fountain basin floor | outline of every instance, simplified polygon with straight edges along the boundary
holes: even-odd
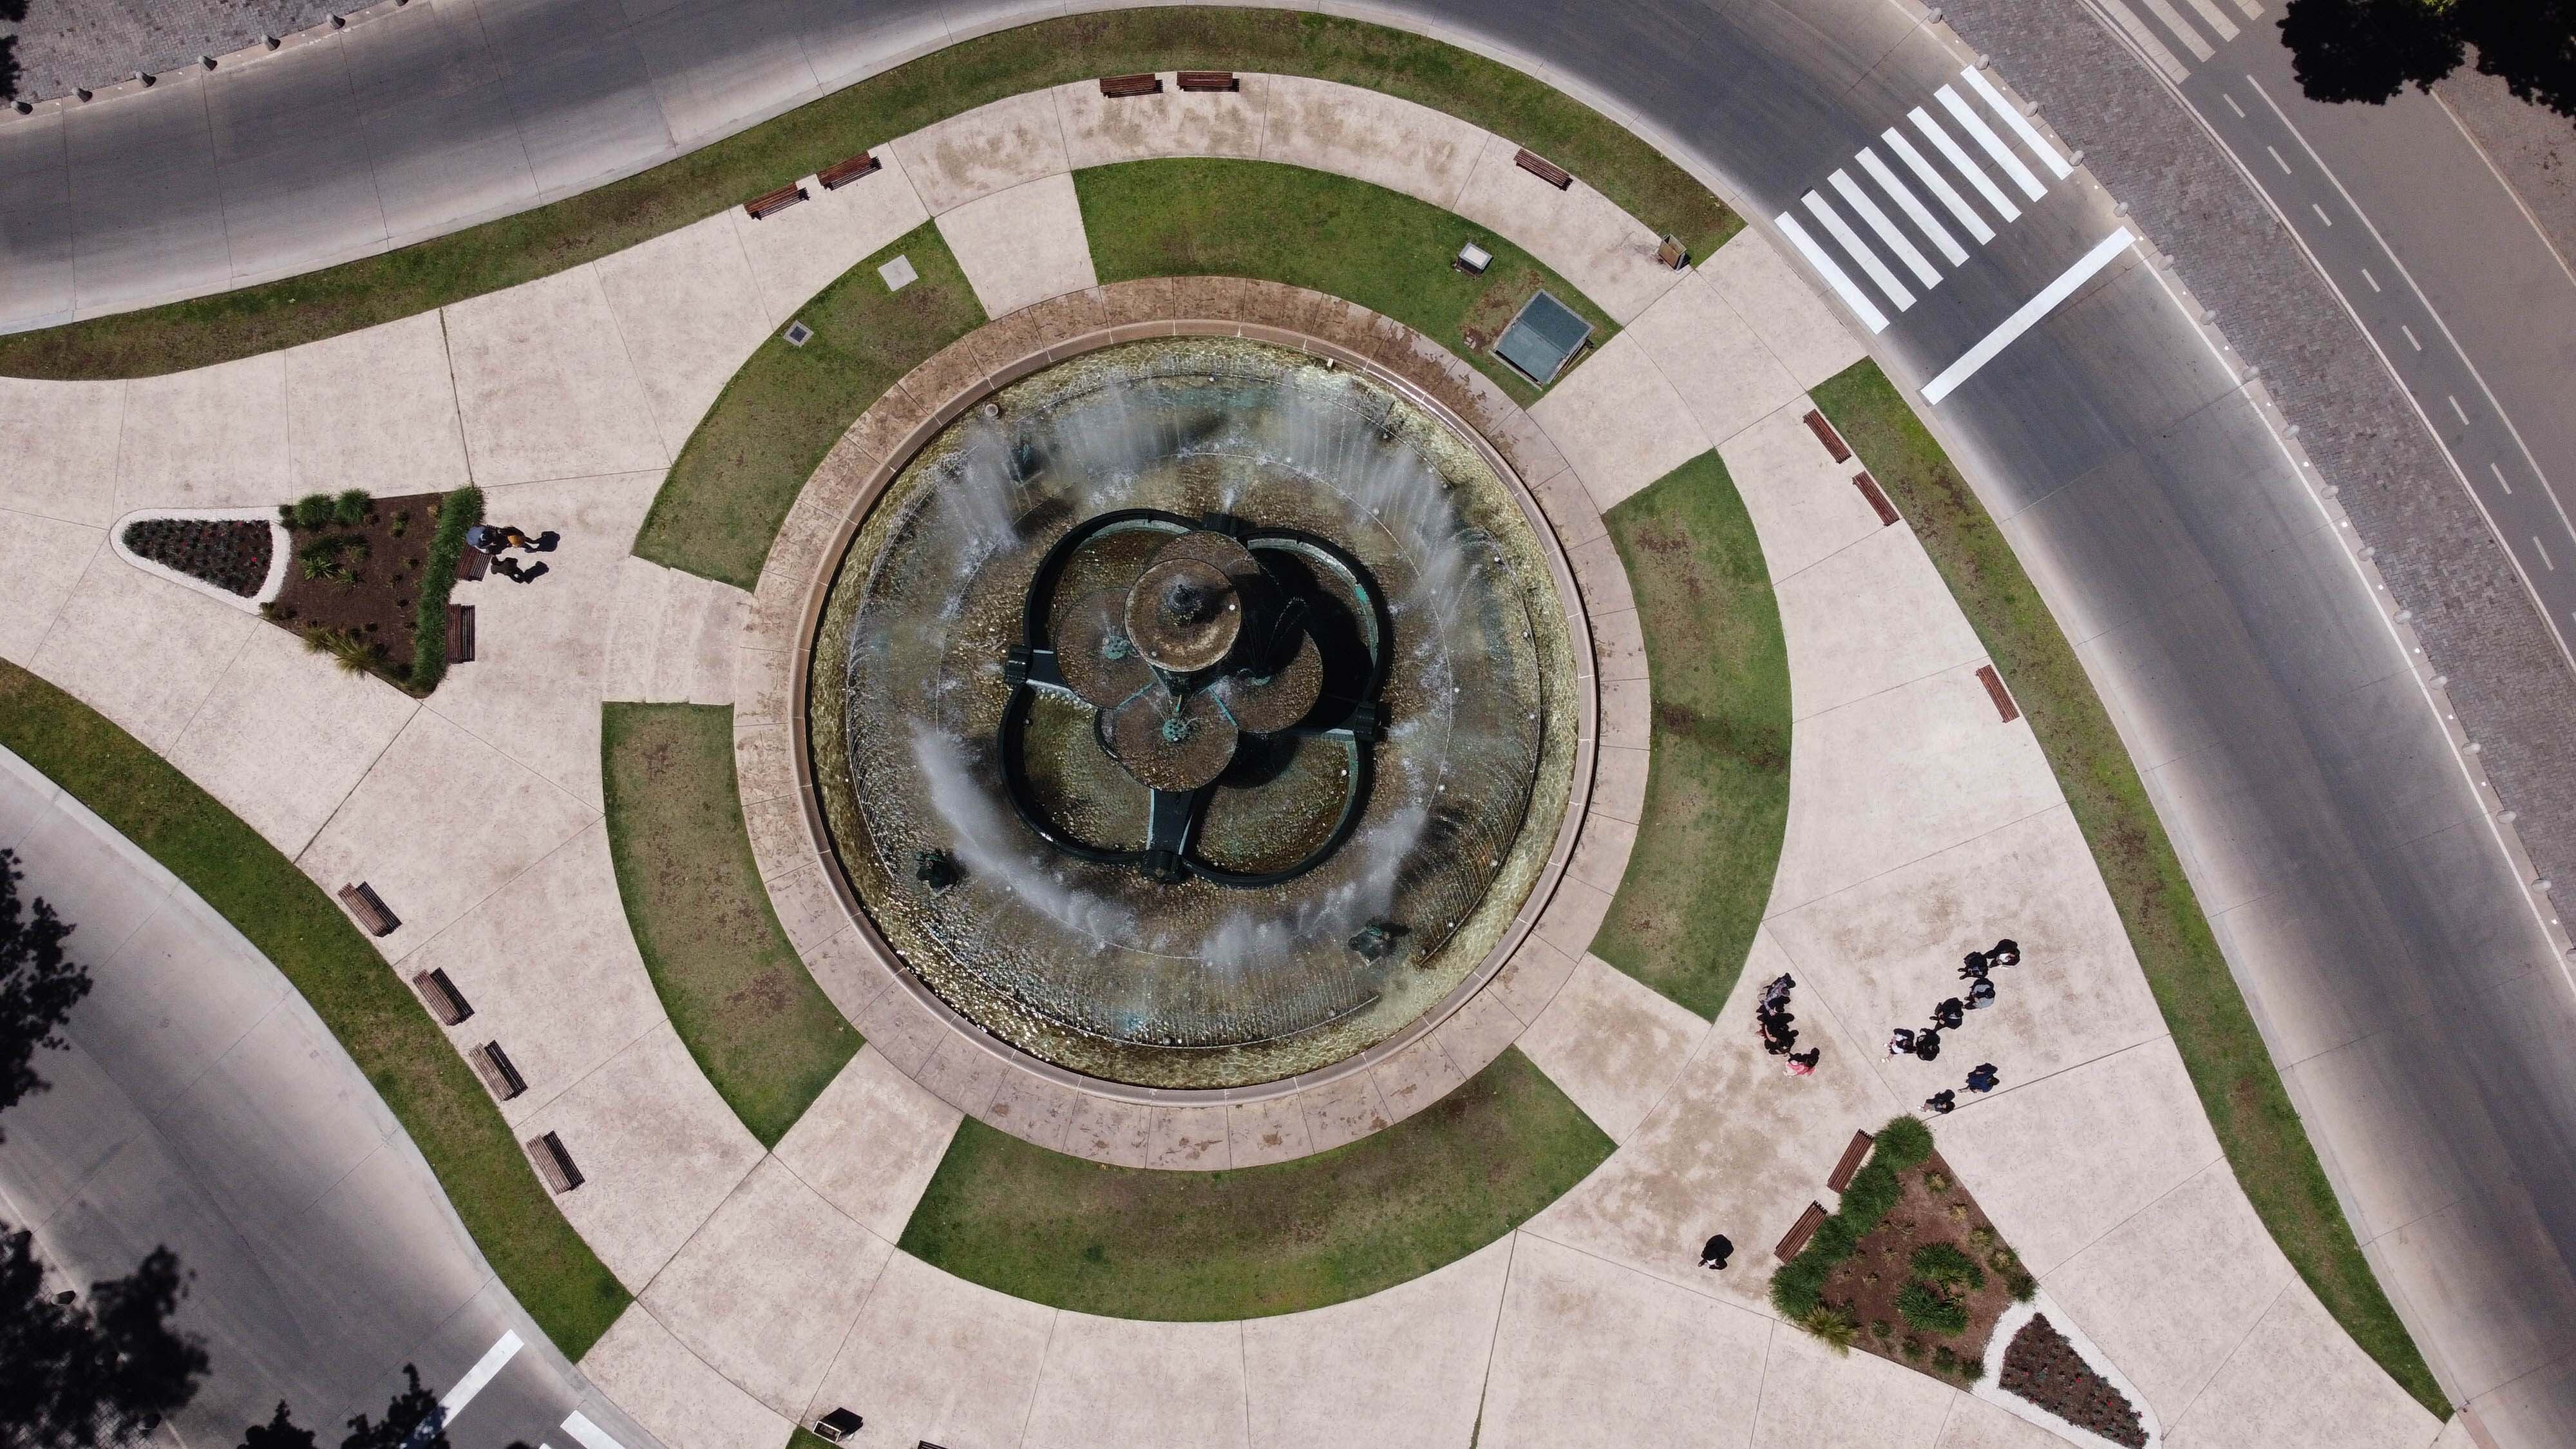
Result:
[[[1563,559],[1498,454],[1409,388],[1323,353],[1216,335],[1104,346],[968,400],[869,499],[824,597],[808,667],[808,759],[833,853],[875,936],[942,1004],[1002,1044],[1098,1084],[1167,1091],[1238,1089],[1322,1071],[1392,1039],[1488,978],[1527,920],[1522,908],[1550,871],[1572,796],[1583,698]]]

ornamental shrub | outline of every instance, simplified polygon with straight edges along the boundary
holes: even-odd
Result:
[[[332,504],[333,518],[342,526],[357,527],[365,522],[372,502],[371,494],[363,489],[352,488],[337,495]]]
[[[1830,1267],[1803,1253],[1775,1273],[1771,1281],[1769,1293],[1772,1304],[1784,1317],[1792,1321],[1801,1321],[1819,1305],[1824,1280]]]
[[[1873,1162],[1884,1160],[1899,1170],[1914,1167],[1929,1157],[1934,1147],[1933,1138],[1927,1126],[1917,1117],[1907,1114],[1892,1118],[1877,1134],[1872,1158]]]
[[[293,526],[305,529],[319,529],[333,522],[336,511],[334,500],[330,494],[315,492],[298,499],[293,506]]]
[[[1924,1332],[1947,1337],[1961,1333],[1967,1326],[1968,1316],[1965,1306],[1942,1295],[1922,1281],[1907,1283],[1898,1293],[1895,1301],[1900,1314],[1911,1326]]]
[[[1801,1256],[1813,1255],[1829,1264],[1838,1263],[1850,1257],[1857,1247],[1857,1234],[1842,1215],[1838,1214],[1826,1218],[1816,1229]]]
[[[1808,1332],[1829,1345],[1838,1355],[1846,1354],[1857,1338],[1857,1326],[1849,1314],[1841,1310],[1819,1304],[1799,1319],[1799,1325]]]
[[[1911,1257],[1910,1263],[1916,1277],[1944,1291],[1953,1293],[1981,1288],[1986,1280],[1982,1268],[1955,1245],[1947,1242],[1931,1242],[1918,1247]]]
[[[467,527],[482,521],[483,498],[479,489],[471,486],[449,493],[438,503],[435,532],[424,564],[414,626],[414,655],[405,684],[415,696],[427,696],[443,678],[446,667],[446,612]]]
[[[1874,1158],[1856,1173],[1841,1195],[1841,1213],[1854,1239],[1865,1236],[1877,1227],[1901,1197],[1901,1186],[1893,1169],[1880,1158]]]
[[[2038,1286],[2034,1276],[2017,1264],[2004,1271],[2004,1283],[2008,1291],[2017,1302],[2028,1302],[2034,1297]]]

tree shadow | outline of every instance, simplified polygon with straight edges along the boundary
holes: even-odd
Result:
[[[2290,0],[2279,26],[2303,94],[2315,101],[2385,103],[2410,84],[2422,90],[2455,71],[2474,48],[2476,69],[2504,81],[2516,98],[2576,117],[2576,0]]]

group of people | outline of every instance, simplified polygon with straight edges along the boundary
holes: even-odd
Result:
[[[1991,973],[1996,969],[2017,965],[2022,956],[2017,942],[2005,937],[1988,950],[1967,952],[1959,968],[1958,977],[1970,983],[1966,997],[1947,997],[1933,1007],[1930,1023],[1920,1030],[1900,1027],[1892,1032],[1887,1049],[1891,1056],[1909,1055],[1926,1062],[1937,1059],[1942,1046],[1941,1032],[1962,1028],[1966,1012],[1991,1006],[1998,995]],[[1992,1062],[1980,1064],[1969,1072],[1965,1086],[1973,1093],[1987,1093],[1999,1084],[1999,1071]],[[1937,1116],[1955,1109],[1956,1089],[1945,1089],[1924,1100],[1925,1111]]]
[[[467,528],[464,541],[469,548],[494,557],[492,570],[513,582],[528,583],[550,570],[542,560],[531,567],[523,566],[518,560],[503,556],[507,550],[518,549],[531,554],[554,551],[560,536],[550,530],[532,538],[516,526],[477,523]]]
[[[1811,1048],[1802,1053],[1795,1050],[1798,1034],[1794,1026],[1794,1015],[1789,1009],[1791,994],[1796,984],[1791,974],[1783,973],[1766,985],[1757,1003],[1754,1032],[1762,1039],[1767,1054],[1787,1058],[1785,1070],[1791,1076],[1811,1076],[1820,1058],[1821,1048]]]

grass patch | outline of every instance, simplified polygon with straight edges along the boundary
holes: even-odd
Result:
[[[773,332],[734,375],[675,461],[638,535],[636,555],[752,591],[773,541],[799,492],[830,449],[862,412],[911,368],[986,320],[962,271],[933,224],[926,223],[849,270],[796,313],[816,334],[799,348]],[[911,258],[920,279],[892,293],[875,269],[899,254]]]
[[[1784,834],[1789,785],[1790,698],[1784,636],[1766,566],[1749,516],[1719,456],[1710,451],[1615,507],[1605,518],[1638,601],[1651,672],[1653,720],[1648,788],[1636,848],[1593,950],[1602,958],[1702,1017],[1715,1018],[1741,972],[1766,903]]]
[[[2240,1183],[2275,1241],[2339,1323],[2403,1387],[2440,1418],[2451,1408],[2359,1248],[2127,752],[2056,621],[1999,530],[1933,438],[1876,366],[1865,360],[1814,390],[1811,395],[1901,508],[2009,684],[2056,775],[2105,880],[2203,1106]]]
[[[1117,72],[1202,67],[1294,74],[1358,85],[1432,106],[1520,141],[1565,166],[1651,228],[1677,235],[1704,258],[1742,223],[1688,174],[1609,119],[1521,72],[1434,40],[1352,20],[1272,10],[1179,6],[1060,18],[964,41],[649,170],[574,197],[399,250],[269,284],[0,339],[0,374],[61,379],[135,377],[193,369],[357,330],[542,277],[634,245],[946,117],[1033,89]]]
[[[422,570],[413,641],[413,657],[405,687],[416,696],[427,696],[442,682],[446,666],[446,614],[467,529],[483,520],[483,498],[479,488],[469,486],[446,495],[437,506],[437,529]]]
[[[578,1360],[627,1306],[629,1296],[557,1210],[491,1099],[425,1011],[334,902],[283,855],[164,760],[106,719],[37,677],[0,660],[0,743],[23,757],[174,874],[245,935],[293,983],[345,1047],[430,1163],[454,1208],[503,1282],[567,1357]]]
[[[1615,1144],[1515,1048],[1456,1090],[1402,1123],[1333,1151],[1274,1166],[1201,1173],[1118,1168],[1044,1150],[967,1118],[904,1231],[900,1247],[943,1269],[1020,1298],[1094,1314],[1150,1320],[1208,1321],[1296,1312],[1364,1296],[1431,1271],[1502,1236],[1574,1185],[1609,1154]]]
[[[739,800],[729,706],[605,704],[602,752],[608,835],[620,893],[634,938],[675,1030],[710,1083],[763,1145],[773,1147],[858,1050],[862,1039],[815,984],[778,923],[754,861]]]
[[[1133,162],[1079,171],[1074,176],[1096,269],[1102,283],[1175,275],[1223,275],[1257,278],[1310,288],[1358,303],[1418,330],[1470,361],[1524,405],[1540,392],[1490,353],[1491,341],[1532,293],[1543,286],[1594,324],[1596,345],[1619,330],[1609,317],[1562,278],[1481,226],[1410,196],[1355,179],[1270,162],[1195,158]],[[1451,268],[1450,259],[1471,239],[1495,253],[1486,275],[1472,276]],[[1471,344],[1464,334],[1474,327],[1483,343]]]

